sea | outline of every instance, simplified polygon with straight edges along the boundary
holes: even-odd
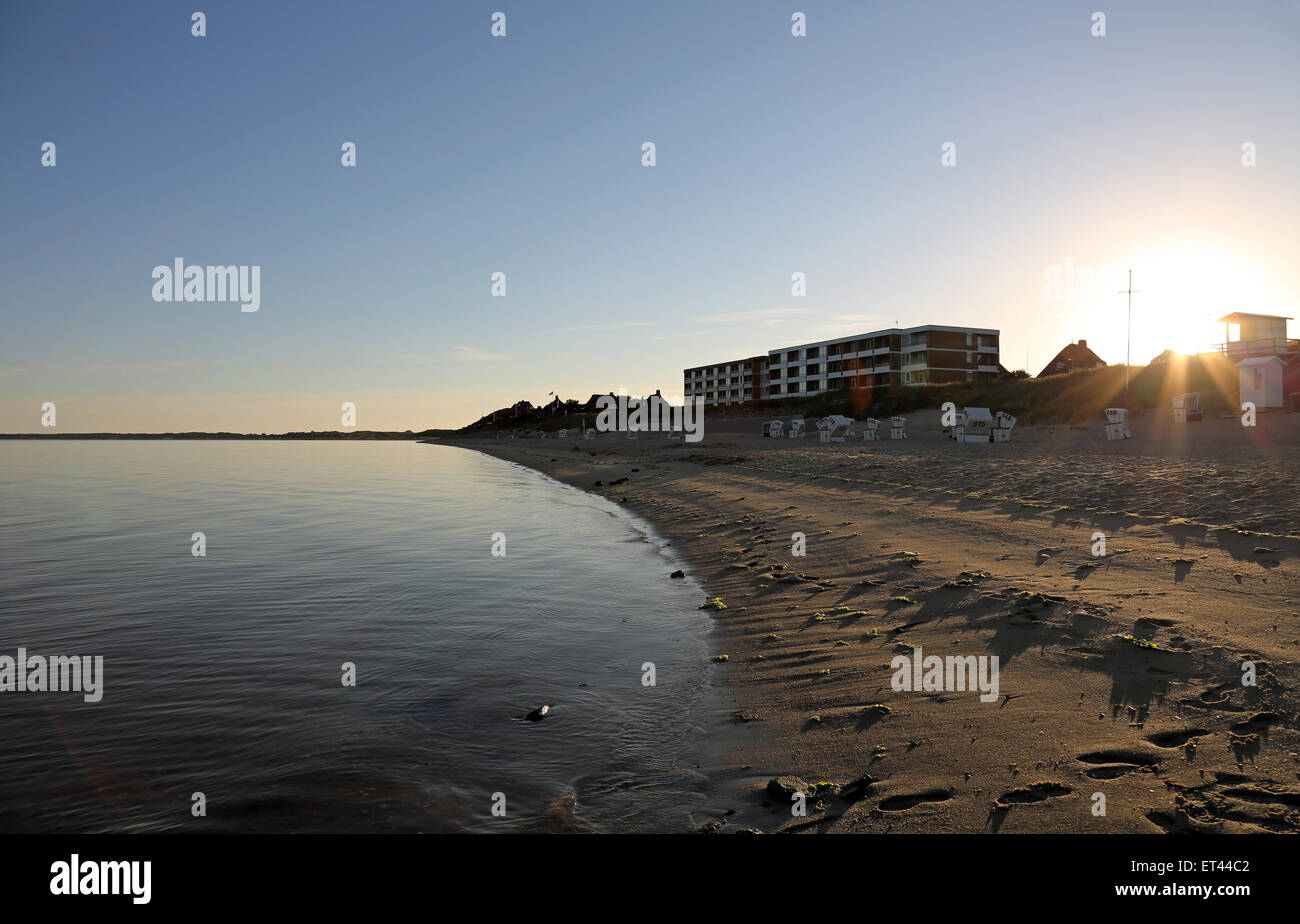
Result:
[[[684,565],[649,525],[608,501],[477,451],[434,443],[351,441],[32,440],[0,442],[0,660],[62,657],[103,658],[98,702],[75,690],[0,689],[0,832],[672,832],[692,830],[705,797],[711,690],[707,618],[698,584],[669,576]],[[523,718],[542,704],[551,709],[541,722]]]

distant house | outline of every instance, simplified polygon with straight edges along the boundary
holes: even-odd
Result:
[[[590,398],[578,408],[585,413],[596,413],[602,410],[603,399],[612,398],[616,401],[617,399],[613,392],[602,394],[592,394]]]
[[[1076,343],[1069,344],[1059,352],[1053,360],[1038,374],[1039,378],[1048,376],[1061,374],[1078,370],[1104,367],[1108,365],[1088,347],[1086,340],[1081,339]]]

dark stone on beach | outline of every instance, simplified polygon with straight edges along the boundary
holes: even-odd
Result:
[[[628,482],[628,477],[623,477],[610,482],[610,486],[614,486]]]
[[[630,471],[633,473],[639,472],[641,470],[638,468],[632,468]]]
[[[867,774],[848,784],[841,789],[840,795],[851,801],[858,801],[866,796],[871,786],[875,784],[878,780],[869,774]]]
[[[793,795],[798,792],[804,792],[808,784],[801,778],[794,776],[782,776],[770,780],[766,788],[768,795],[774,798],[788,803]]]
[[[700,834],[712,834],[717,832],[728,823],[725,819],[719,819],[707,823],[697,828],[695,833]]]
[[[628,502],[628,498],[625,496],[623,496],[620,502],[625,504]]]
[[[677,570],[670,574],[670,578],[677,579],[684,579],[685,575],[683,570]]]
[[[551,708],[549,705],[543,705],[528,713],[525,718],[530,721],[540,721],[548,715]]]
[[[753,828],[744,828],[736,831],[736,835],[760,835],[765,833],[759,829]]]
[[[593,487],[599,487],[603,486],[603,482],[602,480],[598,480],[594,483]]]

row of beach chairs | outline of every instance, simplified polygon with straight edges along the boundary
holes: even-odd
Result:
[[[865,441],[878,440],[883,420],[869,418],[862,422],[861,431],[857,427],[857,420],[841,415],[829,415],[818,420],[815,425],[819,435],[819,441],[825,443],[842,443],[860,437]],[[779,419],[763,422],[762,435],[769,438],[801,439],[806,437],[809,430],[806,420],[797,418],[788,423]],[[890,417],[889,439],[906,439],[906,417]]]
[[[1001,411],[993,413],[987,408],[969,406],[956,414],[955,424],[948,431],[953,440],[963,443],[988,442],[1009,442],[1017,420],[1015,416]],[[830,415],[817,421],[815,427],[822,443],[842,443],[860,436],[865,441],[879,440],[883,420],[867,417],[858,431],[855,420],[842,415]],[[796,418],[787,423],[777,418],[763,423],[762,432],[763,437],[798,439],[805,438],[809,430],[807,420]],[[1173,396],[1174,423],[1184,423],[1202,420],[1198,392]],[[1133,435],[1128,425],[1127,408],[1106,408],[1106,434],[1108,440],[1130,439]],[[906,417],[890,417],[889,439],[906,439]],[[587,427],[581,435],[583,439],[594,439],[598,431]],[[666,433],[669,440],[679,440],[683,437],[679,430]],[[564,439],[570,435],[568,429],[559,429],[553,438]],[[630,430],[625,438],[638,439],[638,433]],[[510,433],[507,438],[516,439],[518,434]],[[549,438],[545,432],[539,434],[541,438]]]

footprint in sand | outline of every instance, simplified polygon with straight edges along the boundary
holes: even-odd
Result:
[[[1209,730],[1201,728],[1188,728],[1190,729],[1173,730],[1149,734],[1146,739],[1158,747],[1170,749],[1181,747],[1191,739],[1210,734]]]
[[[894,796],[886,799],[878,804],[879,810],[894,812],[906,810],[923,803],[934,803],[947,801],[952,798],[952,792],[948,790],[935,788],[918,793]]]
[[[1232,730],[1236,732],[1258,732],[1280,721],[1280,717],[1277,713],[1269,712],[1259,712],[1247,719],[1232,726]]]
[[[1122,775],[1147,769],[1133,764],[1104,764],[1089,769],[1084,772],[1085,776],[1091,779],[1102,780],[1114,779]]]
[[[995,801],[995,807],[1001,809],[1008,808],[1014,804],[1031,804],[1065,796],[1073,792],[1071,788],[1054,781],[1041,781],[1026,787],[1020,787],[1006,792]]]
[[[1159,764],[1159,756],[1135,749],[1122,749],[1107,749],[1089,752],[1077,755],[1076,760],[1090,764],[1123,764],[1134,765],[1138,767],[1153,767]]]

